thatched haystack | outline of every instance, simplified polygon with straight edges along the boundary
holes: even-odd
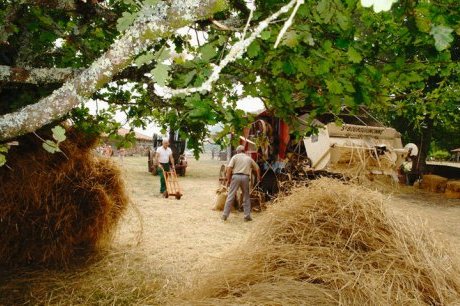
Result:
[[[0,252],[0,264],[6,266],[15,266],[29,264],[52,265],[65,265],[92,253],[108,242],[112,232],[127,204],[128,200],[118,168],[109,160],[96,158],[91,150],[97,140],[69,130],[66,140],[60,146],[65,155],[61,153],[50,154],[41,147],[42,141],[34,135],[29,135],[19,139],[20,146],[10,148],[7,167],[0,168]],[[51,135],[40,135],[46,139],[51,139]]]
[[[447,198],[456,199],[460,199],[460,181],[458,180],[454,180],[456,181],[451,181],[447,182],[446,186],[445,195]]]
[[[448,179],[437,175],[433,175],[429,174],[431,175],[423,175],[421,185],[421,187],[425,190],[432,192],[440,193],[444,193],[445,191]]]
[[[406,221],[402,222],[385,210],[383,195],[365,188],[325,178],[310,182],[310,187],[298,189],[267,210],[267,214],[258,220],[257,229],[245,244],[224,257],[215,267],[214,272],[204,277],[202,273],[194,286],[182,294],[180,298],[192,304],[208,305],[223,304],[241,304],[250,305],[263,304],[276,305],[281,304],[342,305],[449,305],[460,301],[460,270],[452,261],[448,253],[425,230]]]

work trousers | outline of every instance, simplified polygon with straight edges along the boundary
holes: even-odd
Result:
[[[160,193],[164,193],[166,190],[166,184],[164,175],[162,170],[159,166],[157,169],[157,172],[160,177]],[[170,167],[169,163],[161,163],[162,168],[163,166],[164,171],[170,171]]]
[[[243,195],[243,199],[244,217],[250,217],[251,207],[250,201],[249,180],[249,176],[243,175],[234,174],[232,177],[223,213],[223,216],[228,217],[230,213],[231,209],[236,197],[238,188],[241,187]]]

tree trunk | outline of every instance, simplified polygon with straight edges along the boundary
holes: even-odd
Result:
[[[426,117],[424,122],[427,126],[422,127],[420,131],[420,137],[418,142],[416,142],[419,149],[419,153],[417,157],[413,161],[412,174],[419,176],[427,173],[427,168],[426,161],[428,154],[432,138],[433,128],[433,119]]]

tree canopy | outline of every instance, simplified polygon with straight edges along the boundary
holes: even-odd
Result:
[[[190,145],[198,149],[200,142],[207,134],[207,125],[224,123],[223,135],[232,129],[241,129],[251,119],[235,107],[238,100],[245,96],[260,97],[268,109],[288,121],[307,109],[313,116],[328,112],[339,113],[343,105],[352,110],[366,106],[420,145],[425,155],[432,135],[439,135],[438,130],[455,131],[460,119],[459,76],[460,38],[460,11],[456,0],[394,0],[376,2],[365,0],[248,1],[237,0],[229,1],[191,1],[125,0],[97,2],[93,1],[45,0],[12,1],[0,4],[1,29],[0,74],[0,138],[4,141],[19,135],[21,131],[6,131],[9,123],[19,119],[15,112],[26,106],[48,111],[37,103],[53,96],[61,113],[61,105],[71,101],[64,116],[52,116],[53,120],[71,117],[76,125],[89,132],[114,131],[120,124],[113,119],[116,111],[125,112],[133,127],[142,127],[152,120],[166,128],[178,129],[190,138]],[[84,103],[91,98],[108,102],[110,107],[92,116]],[[157,32],[146,35],[143,43],[138,34],[158,20],[162,23]],[[69,96],[69,88],[61,87],[66,80],[80,80],[77,84],[81,90]],[[120,62],[109,56],[117,47],[128,51]],[[286,23],[296,4],[298,8],[290,25]],[[176,95],[162,95],[176,89]],[[181,88],[198,88],[181,92]],[[30,121],[19,117],[28,126]],[[181,12],[177,7],[189,8]],[[100,74],[101,64],[106,70]]]

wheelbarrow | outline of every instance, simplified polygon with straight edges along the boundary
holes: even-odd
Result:
[[[177,175],[175,169],[173,169],[170,171],[165,171],[162,167],[162,169],[166,184],[166,190],[163,197],[167,198],[170,196],[175,196],[176,200],[180,200],[182,194],[178,181]]]

